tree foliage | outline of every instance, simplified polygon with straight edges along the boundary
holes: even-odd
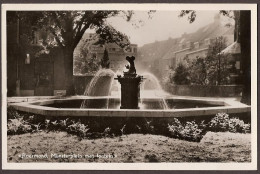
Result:
[[[98,61],[97,56],[94,52],[93,55],[92,53],[90,59],[86,60],[85,66],[84,66],[83,70],[85,70],[84,74],[85,73],[91,73],[95,72],[99,69],[100,63]]]
[[[193,23],[196,19],[197,15],[195,10],[181,10],[181,13],[180,11],[179,17],[182,17],[187,16],[188,21],[191,23]],[[219,13],[230,18],[235,19],[236,15],[235,12],[237,11],[229,10],[220,10]]]
[[[53,46],[68,47],[75,48],[81,39],[83,35],[87,29],[95,29],[98,34],[100,34],[100,40],[108,42],[116,42],[118,43],[123,40],[127,40],[127,36],[120,32],[116,30],[110,25],[105,20],[109,18],[118,15],[121,11],[42,11],[37,13],[33,12],[28,14],[34,19],[38,19],[32,21],[35,26],[40,27],[48,31],[54,36],[56,43],[48,43],[51,44],[56,44]],[[20,12],[20,14],[24,12]]]
[[[96,70],[97,72],[100,66],[100,62],[98,61],[97,56],[94,52],[93,54],[86,55],[89,56],[85,58],[80,60],[76,60],[74,63],[75,64],[74,67],[74,73],[77,74],[92,74],[96,72]]]
[[[192,10],[181,10],[180,15],[179,13],[179,17],[183,17],[187,15],[188,15],[188,19],[190,23],[193,23],[195,21],[196,17],[196,11]]]
[[[203,58],[197,57],[196,59],[192,61],[189,67],[189,72],[190,76],[191,84],[206,85],[207,83],[207,67],[205,58]]]
[[[220,54],[221,51],[225,48],[226,48],[226,39],[223,37],[217,37],[209,46],[208,52],[206,57],[197,57],[193,60],[191,60],[186,57],[185,60],[187,62],[187,66],[182,65],[184,64],[179,64],[175,70],[174,76],[173,79],[174,83],[181,85],[185,84],[208,85],[221,85],[228,84],[230,72],[229,72],[231,65],[230,67],[229,55]]]
[[[181,63],[176,67],[173,77],[173,80],[175,84],[180,85],[188,85],[190,82],[190,75],[189,71],[187,67]]]
[[[100,63],[101,67],[105,69],[108,69],[110,65],[108,52],[106,48],[104,51],[104,53]]]
[[[242,94],[241,102],[247,104],[251,104],[251,12],[248,10],[232,11],[234,10],[220,10],[219,13],[235,20],[235,25],[239,28],[235,28],[240,32],[235,31],[235,39],[239,40],[240,38],[241,50],[241,61],[243,74],[244,88]],[[194,10],[182,10],[180,13],[179,17],[187,16],[190,23],[194,22],[196,18],[196,11]]]
[[[227,84],[229,79],[229,71],[231,66],[229,61],[230,55],[228,54],[222,54],[221,51],[226,48],[226,40],[223,36],[215,38],[215,39],[212,44],[209,45],[209,51],[208,51],[206,59],[205,58],[207,69],[207,73],[208,79],[210,84],[223,85]]]
[[[9,13],[7,18],[7,22],[11,23],[19,19],[21,23],[29,23],[37,29],[44,30],[52,37],[47,37],[42,44],[43,48],[60,47],[63,53],[64,61],[64,65],[66,81],[66,91],[67,95],[73,95],[75,91],[73,83],[73,54],[74,50],[78,44],[86,30],[91,29],[95,30],[99,37],[98,44],[113,42],[123,47],[129,44],[129,40],[127,36],[117,30],[107,23],[107,19],[121,14],[125,16],[130,16],[133,14],[128,11],[98,11],[93,11],[17,11]],[[27,33],[29,37],[30,33]],[[26,31],[30,32],[30,30]]]
[[[74,52],[74,74],[87,74],[91,73],[92,74],[96,72],[99,68],[100,67],[100,63],[97,57],[97,53],[94,53],[90,51],[90,48],[95,41],[94,40],[88,41],[87,42],[82,40],[83,41],[80,41],[76,49],[77,51]],[[79,54],[76,54],[77,53]]]
[[[226,49],[226,40],[225,38],[221,36],[214,39],[214,40],[209,46],[207,56],[204,58],[197,57],[195,60],[193,60],[189,69],[190,69],[191,78],[191,82],[195,84],[206,85],[223,85],[228,84],[230,72],[229,71],[231,66],[230,65],[230,55],[220,53],[225,47]]]

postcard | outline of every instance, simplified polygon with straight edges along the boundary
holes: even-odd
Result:
[[[257,170],[257,4],[176,4],[172,3],[98,4],[91,3],[69,4],[2,4],[2,156],[2,169],[37,170]]]

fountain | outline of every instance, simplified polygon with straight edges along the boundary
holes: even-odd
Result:
[[[164,96],[166,93],[163,91],[158,79],[152,74],[148,72],[144,73],[140,76],[136,74],[136,70],[134,64],[134,57],[126,57],[130,61],[128,66],[126,64],[126,71],[123,71],[123,75],[118,75],[115,77],[119,72],[114,73],[111,69],[100,69],[95,75],[85,89],[84,96],[92,97],[93,96],[107,96],[99,102],[104,104],[98,108],[110,109],[112,104],[113,108],[130,109],[147,109],[155,107],[156,108],[160,108],[165,110],[169,108]],[[94,100],[85,99],[82,103],[80,109],[96,107],[91,104]],[[153,100],[153,104],[151,106],[147,106],[147,104],[152,102],[147,102],[148,98],[156,98],[157,100]],[[121,106],[118,105],[121,101]],[[119,81],[115,81],[115,79]],[[114,104],[110,103],[114,102]],[[117,99],[114,98],[117,97]]]
[[[140,76],[136,74],[136,70],[134,64],[134,57],[127,57],[126,60],[130,63],[126,67],[127,71],[123,71],[123,75],[116,76],[116,73],[109,69],[102,69],[97,72],[85,90],[84,95],[80,96],[75,96],[67,98],[57,98],[24,103],[16,103],[11,105],[18,110],[31,113],[49,116],[70,116],[99,117],[140,117],[142,118],[147,117],[166,118],[179,117],[202,116],[213,115],[220,112],[231,113],[237,113],[250,112],[251,108],[237,101],[214,99],[208,99],[168,95],[163,91],[157,78],[152,73],[144,73]]]

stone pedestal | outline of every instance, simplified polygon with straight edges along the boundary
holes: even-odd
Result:
[[[123,77],[119,76],[116,78],[119,82],[121,85],[121,105],[120,109],[139,109],[138,102],[139,102],[140,92],[140,82],[142,81],[142,77],[135,74],[124,74],[124,76]]]

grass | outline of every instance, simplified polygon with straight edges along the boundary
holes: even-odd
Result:
[[[245,134],[226,132],[220,132],[214,133],[208,131],[200,142],[190,142],[182,140],[170,138],[165,136],[146,134],[133,134],[110,138],[106,137],[98,139],[84,139],[80,140],[77,136],[69,134],[65,132],[51,132],[41,131],[41,132],[21,134],[22,135],[8,135],[8,162],[17,162],[21,163],[28,162],[251,162],[251,134]],[[68,154],[82,155],[82,158],[51,158],[51,154]],[[41,159],[39,158],[22,158],[18,156],[23,154],[32,155],[48,154],[48,158]],[[101,155],[104,154],[108,156],[97,156],[97,154]]]

